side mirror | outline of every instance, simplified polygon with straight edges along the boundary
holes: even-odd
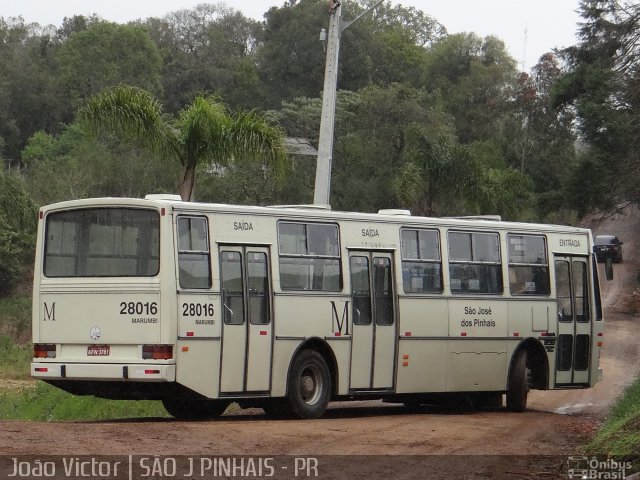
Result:
[[[605,271],[606,279],[609,281],[613,280],[614,276],[613,269],[613,261],[611,257],[606,257],[605,260]]]

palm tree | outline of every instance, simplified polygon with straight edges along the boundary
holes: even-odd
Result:
[[[106,131],[114,133],[127,140],[140,142],[147,148],[163,158],[180,161],[183,167],[178,191],[184,201],[191,201],[194,189],[196,167],[203,164],[226,166],[239,159],[270,162],[278,175],[282,174],[286,165],[283,131],[269,124],[265,117],[253,111],[232,113],[216,97],[199,95],[175,119],[163,113],[160,103],[149,93],[136,87],[122,85],[107,89],[90,98],[87,104],[78,111],[78,119],[95,134]]]

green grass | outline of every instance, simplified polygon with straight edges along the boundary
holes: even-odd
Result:
[[[32,309],[31,296],[27,295],[7,297],[0,297],[0,378],[19,379],[29,377],[29,365],[32,355],[32,347],[30,342],[31,334],[31,313]]]
[[[89,396],[75,396],[42,382],[0,391],[0,419],[7,419],[29,421],[70,421],[105,420],[152,417],[169,417],[160,401],[118,401],[101,399]]]
[[[625,391],[611,411],[607,419],[593,440],[586,448],[587,453],[617,456],[631,456],[640,462],[640,378],[630,385]]]
[[[17,343],[27,343],[31,337],[31,322],[32,300],[30,295],[21,295],[23,296],[0,297],[0,333],[12,337]]]
[[[0,378],[9,379],[24,379],[29,378],[30,372],[30,364],[33,353],[31,344],[16,344],[13,339],[6,335],[0,335]]]

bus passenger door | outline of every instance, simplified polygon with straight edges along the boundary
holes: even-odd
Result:
[[[221,394],[242,393],[265,393],[270,391],[272,345],[271,293],[269,258],[269,249],[261,247],[235,246],[221,246],[220,251],[220,264],[222,299],[222,350],[221,357],[220,390]]]
[[[592,333],[592,315],[590,311],[589,284],[589,259],[585,257],[555,256],[555,265],[556,287],[558,307],[558,333],[556,351],[556,367],[555,380],[556,386],[583,386],[589,383],[589,375]]]
[[[352,331],[350,386],[350,390],[370,390],[393,389],[394,379],[397,334],[396,329],[394,301],[393,263],[392,254],[381,252],[367,252],[351,251],[349,258],[350,262]]]

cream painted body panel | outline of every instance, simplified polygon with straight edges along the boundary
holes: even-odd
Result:
[[[396,327],[395,323],[392,325],[376,325],[374,373],[372,388],[375,390],[393,388],[395,383],[395,368],[396,346],[397,340]]]
[[[276,339],[283,337],[302,339],[314,337],[324,339],[333,337],[338,334],[347,335],[347,331],[352,332],[351,324],[342,324],[342,331],[340,324],[345,307],[345,303],[349,301],[349,297],[338,294],[332,295],[318,295],[311,294],[307,295],[285,294],[275,294],[274,309],[277,313],[275,321],[276,329]],[[340,318],[336,319],[336,310]]]
[[[176,364],[176,381],[207,397],[214,398],[219,397],[220,368],[219,370],[220,354],[220,339],[201,339],[197,340],[182,338],[176,344],[177,355]]]
[[[372,376],[373,365],[372,361],[374,340],[374,332],[370,325],[353,325],[353,336],[351,348],[352,349],[350,367],[350,380],[349,384],[350,388],[354,390],[370,389]]]
[[[425,340],[414,337],[404,337],[400,339],[398,353],[398,375],[396,393],[447,392],[447,373],[449,369],[448,362],[444,361],[448,355],[448,341],[444,339]]]
[[[41,300],[44,310],[48,310],[52,314],[41,322],[41,337],[52,343],[76,343],[115,344],[124,342],[137,344],[148,343],[160,343],[161,329],[158,292],[102,292],[98,290],[84,293],[41,293]]]
[[[506,370],[509,362],[506,357],[507,340],[448,340],[449,349],[448,362],[449,366],[447,380],[447,391],[453,392],[462,391],[501,391],[505,389]]]

